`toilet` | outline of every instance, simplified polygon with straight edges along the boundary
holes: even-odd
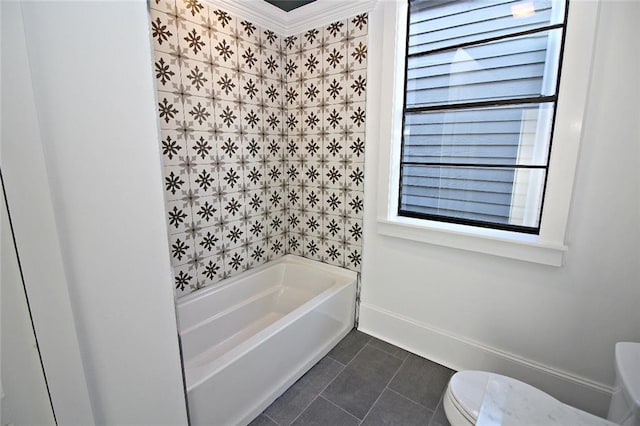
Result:
[[[640,426],[640,343],[621,342],[616,344],[615,353],[616,380],[608,415],[606,420],[565,404],[533,386],[509,377],[484,371],[461,371],[454,374],[450,379],[443,401],[446,416],[452,426],[489,425],[582,425],[586,426],[607,425]]]

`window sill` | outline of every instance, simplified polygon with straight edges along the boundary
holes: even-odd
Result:
[[[541,241],[539,236],[482,228],[402,217],[394,217],[390,219],[378,219],[378,232],[383,235],[469,251],[477,252],[535,263],[559,267],[563,265],[564,254],[567,250],[566,245]]]

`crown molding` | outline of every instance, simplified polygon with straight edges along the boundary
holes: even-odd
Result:
[[[288,20],[286,23],[287,31],[285,35],[293,35],[349,17],[366,12],[370,12],[375,6],[377,0],[355,0],[351,1],[337,0],[316,0],[315,2],[301,7],[285,14]]]
[[[251,21],[255,24],[269,29],[280,35],[289,35],[287,31],[287,13],[273,5],[261,0],[206,0],[206,2],[212,5]]]
[[[370,11],[374,8],[378,0],[354,0],[350,1],[338,0],[319,0],[295,9],[290,12],[286,12],[262,0],[205,0],[210,4],[247,19],[258,25],[269,29],[282,36],[294,35],[351,16]]]

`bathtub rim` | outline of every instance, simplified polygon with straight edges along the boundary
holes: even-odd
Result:
[[[246,278],[277,265],[290,263],[309,266],[313,268],[324,270],[333,274],[342,276],[345,278],[357,278],[357,272],[333,265],[291,254],[287,254],[276,259],[267,262],[257,267],[246,270],[232,277],[225,279],[218,283],[197,290],[176,300],[176,304],[179,310],[188,305],[208,296],[213,293],[221,292],[225,289]]]

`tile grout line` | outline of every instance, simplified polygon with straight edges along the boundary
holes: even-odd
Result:
[[[343,364],[336,360],[330,357],[329,357],[331,360],[341,365],[342,367],[340,370],[330,382],[318,392],[318,394],[312,400],[312,401],[307,404],[303,409],[289,424],[292,424],[309,408],[310,404],[311,406],[321,394],[346,368],[347,364]]]
[[[274,423],[279,426],[281,426],[279,422],[276,421],[272,418],[266,413],[266,408],[261,414],[268,418],[270,420]]]
[[[276,425],[281,426],[291,425],[300,418],[315,401],[320,398],[335,406],[357,420],[359,425],[362,425],[380,399],[385,390],[387,390],[409,401],[426,410],[430,413],[430,417],[427,426],[432,425],[437,411],[443,403],[444,395],[446,388],[441,394],[435,408],[431,408],[409,397],[394,389],[390,388],[390,385],[398,374],[409,358],[412,353],[408,353],[403,359],[381,348],[375,347],[372,343],[372,337],[361,347],[345,365],[328,354],[324,356],[341,367],[339,370],[327,385],[323,387],[315,397],[302,410],[293,420],[285,425],[280,424],[263,411],[262,414]],[[336,380],[367,346],[380,352],[402,361],[395,373],[388,381],[385,386],[367,412],[362,420],[338,404],[323,396],[322,393]]]
[[[334,362],[340,365],[341,369],[337,372],[335,377],[329,383],[329,384],[324,387],[320,391],[303,409],[300,414],[299,414],[290,422],[286,425],[281,425],[276,421],[266,414],[266,410],[270,407],[267,407],[263,412],[269,419],[273,421],[279,426],[285,426],[293,424],[316,399],[329,385],[346,367],[346,365],[338,361],[331,357],[327,354],[324,358],[328,358]],[[285,393],[289,391],[293,386],[292,384],[281,396]],[[295,385],[304,375],[293,384]],[[317,362],[312,368],[316,366],[320,361]],[[310,369],[304,374],[306,375],[311,369]]]
[[[431,418],[428,424],[428,426],[430,426],[431,425],[440,405],[443,404],[444,396],[448,388],[448,385],[442,393],[439,402],[437,403]],[[446,414],[445,412],[445,416],[446,418]],[[444,411],[444,406],[443,409]],[[448,417],[447,420],[448,422]]]
[[[387,385],[386,389],[418,405],[431,412],[431,417],[427,426],[429,426],[434,418],[440,404],[442,403],[447,387],[445,385],[445,388],[441,394],[438,401],[433,409],[407,396],[402,393],[391,388]]]
[[[318,398],[321,398],[331,404],[338,408],[350,416],[357,420],[358,424],[361,424],[363,420],[361,420],[357,417],[342,407],[326,398],[321,395],[318,395]]]
[[[378,347],[371,345],[371,339],[366,345],[366,346],[370,346],[371,348],[376,349],[384,353],[404,362],[405,359],[408,358],[409,351],[404,351],[408,353],[407,354],[404,358],[402,358],[390,352]]]
[[[346,367],[346,364],[344,364],[341,362],[332,357],[331,357],[328,353],[325,357],[330,359],[335,362],[339,364],[343,367]]]
[[[376,399],[367,412],[363,418],[363,423],[367,416],[369,415],[373,408],[381,397],[384,392],[388,387],[389,383],[391,383],[401,369],[405,362],[408,357],[406,357],[399,366],[395,373],[393,375],[389,380]],[[383,351],[382,351],[380,352],[387,353]]]
[[[336,362],[344,366],[336,375],[317,395],[301,412],[299,415],[294,418],[290,424],[293,424],[309,407],[317,398],[321,396],[321,395],[351,363],[357,356],[367,345],[371,339],[370,337],[369,339],[355,355],[351,359],[347,364],[343,364],[329,356],[327,353],[326,357],[327,356]],[[323,398],[330,402],[329,400],[323,397]]]
[[[435,413],[435,409],[432,409],[419,402],[414,400],[399,392],[389,387],[384,388],[387,389],[392,392],[413,403],[418,405],[423,408],[427,409],[427,410],[432,412]],[[437,409],[437,405],[436,403],[436,407]]]
[[[293,425],[299,417],[301,417],[307,410],[320,396],[320,394],[319,394],[314,398],[313,398],[311,402],[307,404],[304,408],[289,424],[289,425]]]

